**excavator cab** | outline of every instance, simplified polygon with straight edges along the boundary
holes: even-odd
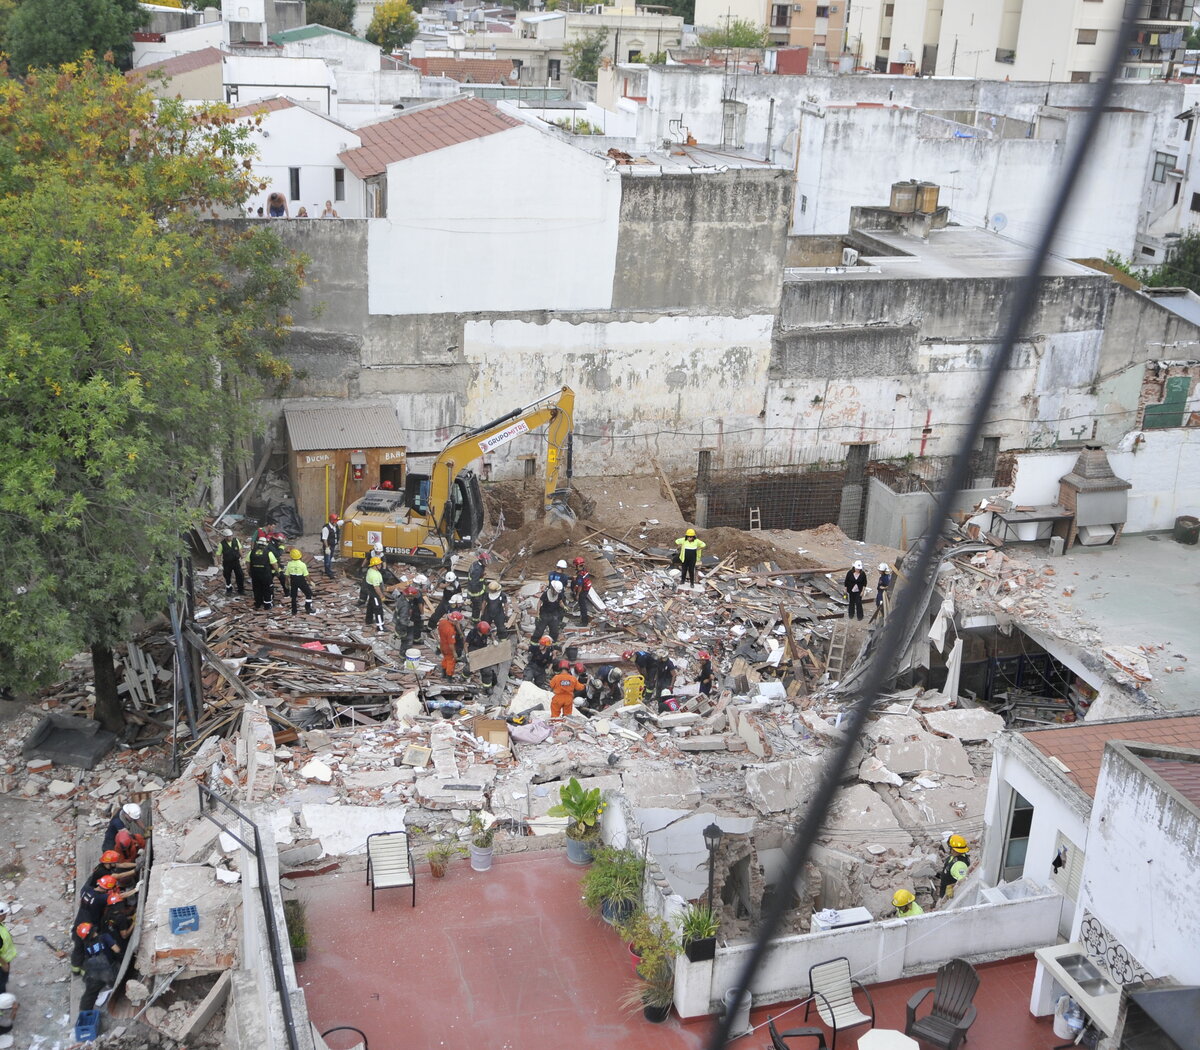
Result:
[[[455,479],[451,492],[451,498],[447,502],[445,519],[451,526],[447,531],[454,549],[468,549],[476,545],[484,523],[484,507],[479,479],[473,471],[463,471]]]

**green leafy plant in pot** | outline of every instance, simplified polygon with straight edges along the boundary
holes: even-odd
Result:
[[[641,981],[630,987],[622,999],[622,1005],[632,1009],[641,1008],[646,1019],[655,1023],[665,1021],[670,1011],[674,994],[674,960],[680,954],[681,946],[670,923],[661,917],[643,911],[638,913],[620,928],[628,943],[631,952],[638,961],[634,968]]]
[[[480,812],[472,812],[469,821],[470,840],[469,847],[472,870],[487,871],[491,867],[493,855],[493,845],[496,828],[495,821],[489,822]]]
[[[591,863],[592,850],[599,840],[599,820],[607,805],[603,800],[599,788],[584,789],[576,778],[572,777],[560,790],[560,802],[548,810],[548,816],[559,818],[564,817],[570,821],[566,830],[568,860],[577,864]]]
[[[716,937],[719,927],[719,920],[713,909],[705,905],[691,905],[683,912],[680,929],[684,952],[689,960],[695,962],[710,960],[715,957]]]
[[[583,901],[586,907],[612,925],[619,926],[628,921],[641,904],[645,861],[633,851],[610,846],[598,846],[593,851],[593,863],[583,878],[581,885]]]
[[[436,842],[426,850],[426,858],[430,865],[430,872],[433,878],[440,878],[444,877],[450,862],[455,856],[463,856],[466,852],[465,847],[455,842]]]

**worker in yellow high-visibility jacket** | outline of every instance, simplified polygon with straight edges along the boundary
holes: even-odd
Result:
[[[687,586],[686,581],[690,578],[692,588],[696,590],[696,567],[706,543],[698,538],[695,529],[689,527],[683,537],[677,538],[675,542],[679,550],[679,556],[681,564],[681,577],[680,586]]]

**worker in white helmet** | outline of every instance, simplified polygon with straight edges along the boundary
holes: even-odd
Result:
[[[848,603],[847,610],[847,619],[856,618],[860,621],[864,619],[862,599],[867,586],[867,577],[861,561],[855,561],[852,568],[847,572],[844,582],[844,587]]]
[[[565,584],[563,580],[551,579],[542,594],[539,606],[539,615],[532,636],[536,638],[546,634],[556,641],[561,630],[565,607]]]

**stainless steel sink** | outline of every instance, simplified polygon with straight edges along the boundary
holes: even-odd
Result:
[[[1096,997],[1111,994],[1116,992],[1117,988],[1102,978],[1093,978],[1095,979],[1076,980],[1081,991],[1086,995]]]
[[[1060,957],[1056,961],[1063,972],[1077,983],[1082,992],[1091,996],[1099,996],[1116,992],[1117,988],[1103,977],[1101,972],[1091,960],[1082,954],[1072,954]]]

